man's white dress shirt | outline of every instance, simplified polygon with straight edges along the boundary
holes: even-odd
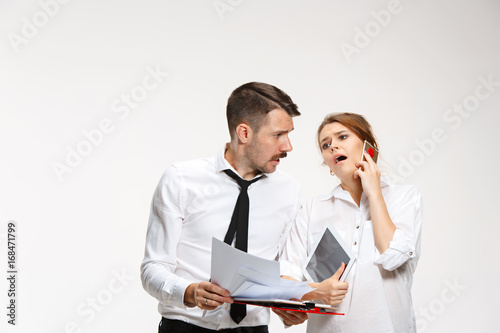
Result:
[[[371,332],[375,333],[390,332],[396,333],[416,332],[415,320],[410,289],[420,253],[420,246],[422,215],[422,202],[420,193],[414,186],[390,185],[382,178],[382,192],[390,216],[396,227],[396,231],[388,249],[381,255],[375,246],[373,230],[368,201],[363,192],[359,208],[348,193],[339,185],[331,192],[308,201],[301,211],[291,232],[291,237],[287,243],[282,259],[303,267],[306,257],[313,251],[313,247],[322,234],[326,226],[330,224],[334,226],[357,259],[346,280],[349,284],[348,292],[338,311],[345,313],[345,316],[319,315],[310,315],[307,332]],[[292,265],[288,265],[288,270],[282,273],[302,279],[301,270],[297,265],[294,271]]]
[[[223,240],[229,226],[236,201],[241,191],[236,181],[222,171],[229,168],[238,174],[224,158],[224,148],[215,157],[173,164],[166,170],[157,187],[153,197],[147,234],[145,256],[141,266],[141,277],[145,290],[159,301],[159,312],[163,317],[179,320],[210,329],[234,328],[240,326],[254,326],[267,325],[269,321],[269,310],[262,307],[247,306],[247,315],[239,325],[233,322],[229,313],[230,306],[226,304],[202,316],[204,311],[198,308],[185,308],[183,301],[185,291],[189,284],[210,280],[210,274],[212,237]],[[283,173],[276,171],[265,175],[262,179],[250,185],[248,191],[250,205],[248,239],[248,253],[270,260],[278,260],[289,231],[300,208],[300,197],[298,183]]]

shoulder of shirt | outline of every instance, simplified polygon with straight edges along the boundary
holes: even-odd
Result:
[[[184,177],[192,175],[200,175],[210,170],[215,170],[215,156],[211,156],[213,157],[194,159],[186,161],[175,162],[168,166],[163,175],[162,178],[164,181],[168,178],[173,178]]]
[[[413,185],[409,184],[391,184],[383,188],[383,194],[386,199],[386,203],[392,202],[413,202],[415,205],[420,206],[422,205],[422,197],[421,193],[417,187]]]
[[[170,167],[172,167],[179,170],[187,170],[194,169],[199,170],[200,168],[204,168],[210,166],[214,166],[215,168],[215,164],[216,156],[212,156],[210,157],[194,159],[186,161],[182,161],[173,163]]]
[[[401,194],[404,193],[411,193],[415,195],[421,196],[420,192],[416,186],[409,184],[389,184],[386,186],[382,188],[384,189],[385,187],[388,191],[393,192],[397,192]]]

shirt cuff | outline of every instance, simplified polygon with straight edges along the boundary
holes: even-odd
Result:
[[[397,228],[394,234],[393,239],[390,243],[389,247],[382,255],[376,250],[375,257],[375,263],[382,265],[385,270],[392,271],[399,267],[416,256],[415,248],[410,240],[411,238],[406,235],[405,232]]]
[[[162,298],[161,303],[165,305],[176,306],[182,309],[186,309],[184,302],[184,298],[185,292],[187,288],[192,282],[182,278],[177,278],[172,290],[169,293],[166,289],[162,291]]]

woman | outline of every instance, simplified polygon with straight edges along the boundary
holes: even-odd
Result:
[[[293,229],[285,250],[283,259],[302,266],[313,247],[328,225],[333,225],[357,259],[346,279],[349,285],[348,291],[339,307],[339,312],[343,312],[346,316],[326,315],[311,315],[308,324],[308,332],[416,332],[415,321],[410,290],[420,251],[421,219],[422,210],[421,195],[414,186],[391,185],[385,179],[381,178],[379,169],[368,153],[363,151],[364,140],[378,147],[370,125],[363,116],[351,113],[328,114],[318,129],[318,143],[325,163],[332,175],[336,175],[341,183],[328,194],[309,200],[305,206]]]

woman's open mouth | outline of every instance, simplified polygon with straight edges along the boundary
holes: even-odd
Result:
[[[334,157],[334,163],[337,164],[347,159],[348,158],[344,155],[336,155],[338,156]]]

